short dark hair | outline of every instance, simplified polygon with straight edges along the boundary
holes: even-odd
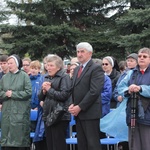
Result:
[[[0,57],[0,61],[3,62],[7,61],[8,55],[1,55]]]

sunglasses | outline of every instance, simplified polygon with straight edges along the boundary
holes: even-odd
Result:
[[[138,58],[143,58],[141,57],[145,58],[148,58],[150,56],[144,55],[138,55]]]
[[[108,66],[108,63],[102,63],[103,67],[104,65]]]

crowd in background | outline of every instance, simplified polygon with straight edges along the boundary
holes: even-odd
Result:
[[[126,129],[128,125],[129,131],[124,130],[127,140],[129,143],[129,148],[133,148],[133,150],[148,150],[149,146],[150,130],[150,78],[150,68],[149,64],[150,60],[150,48],[143,48],[138,51],[138,53],[131,53],[123,60],[119,62],[112,56],[107,56],[101,59],[92,59],[93,48],[88,42],[82,42],[77,45],[77,57],[71,59],[66,68],[65,69],[63,61],[58,55],[49,54],[43,58],[43,68],[41,72],[41,64],[39,60],[32,60],[29,58],[25,58],[21,59],[19,56],[14,54],[10,56],[4,55],[0,55],[0,66],[1,70],[0,75],[0,108],[2,112],[1,129],[2,133],[1,138],[1,142],[2,150],[29,150],[31,145],[30,132],[34,130],[35,134],[33,140],[36,150],[67,150],[66,141],[70,118],[70,114],[76,117],[76,125],[78,144],[78,150],[100,150],[106,148],[100,146],[99,139],[106,136],[106,133],[113,137],[117,136],[112,133],[112,128],[117,126],[116,130],[122,128]],[[68,111],[65,112],[58,123],[51,125],[48,124],[47,117],[54,109],[57,101],[63,103],[68,107]],[[136,103],[136,108],[135,119],[136,121],[134,133],[133,130],[132,97],[133,92],[137,95],[138,99]],[[32,109],[38,111],[38,119],[34,122],[30,122],[30,110]],[[120,120],[124,123],[122,126],[118,124]],[[115,120],[113,116],[119,116]],[[115,109],[114,111],[110,112],[110,109]],[[124,115],[120,115],[122,111]]]

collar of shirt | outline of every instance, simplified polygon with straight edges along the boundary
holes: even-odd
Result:
[[[144,71],[144,73],[147,68],[141,69],[140,67],[140,71]]]
[[[112,73],[105,73],[107,72],[103,73],[108,76]]]
[[[82,71],[83,71],[86,66],[91,59],[88,60],[88,61],[81,65],[83,66]]]

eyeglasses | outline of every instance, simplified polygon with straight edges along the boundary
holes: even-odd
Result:
[[[146,59],[146,58],[150,57],[146,55],[138,55],[138,58],[142,58],[142,57]]]
[[[108,66],[108,63],[102,63],[103,67],[104,65]]]
[[[31,66],[28,64],[23,64],[23,66]]]

